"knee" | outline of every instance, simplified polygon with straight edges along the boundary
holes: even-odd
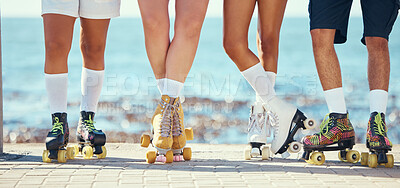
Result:
[[[259,40],[259,47],[264,54],[273,54],[278,50],[279,46],[279,33],[271,32],[267,32],[269,33],[262,33]]]
[[[385,38],[379,37],[366,37],[365,39],[366,43],[369,53],[380,52],[388,51],[388,42]]]
[[[313,29],[312,31],[311,29],[312,43],[314,49],[327,48],[334,48],[334,43],[335,33],[336,31],[332,29]]]
[[[147,16],[142,18],[143,26],[146,31],[155,32],[166,30],[164,29],[169,30],[169,19],[167,23],[166,20],[162,20],[161,18],[158,18],[154,16]]]
[[[236,38],[228,37],[224,37],[223,42],[223,46],[225,51],[230,58],[233,59],[241,54],[248,49],[247,42],[246,40],[239,40]]]
[[[82,42],[81,40],[81,48],[82,54],[85,59],[86,62],[91,61],[97,62],[99,61],[103,61],[104,57],[105,46],[105,42],[98,41],[94,42],[88,42],[83,40]]]
[[[179,24],[176,24],[175,29],[175,37],[181,37],[185,39],[186,40],[198,40],[200,36],[202,25],[202,21],[186,20],[187,21],[183,21]]]
[[[51,61],[56,61],[64,59],[66,59],[68,55],[70,49],[70,45],[60,41],[46,41],[45,45],[46,47],[46,58],[47,58]]]

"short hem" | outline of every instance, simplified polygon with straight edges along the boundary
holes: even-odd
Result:
[[[333,25],[328,25],[322,26],[324,25],[320,26],[322,25],[318,26],[316,26],[310,27],[310,31],[314,30],[315,29],[332,29],[337,30],[334,32],[336,32],[334,40],[334,44],[342,44],[346,43],[347,39],[347,36],[343,36],[345,35],[341,34],[341,31],[341,30],[343,30],[338,27],[332,26]],[[340,38],[337,38],[338,30],[340,33]]]
[[[92,15],[88,16],[90,15],[81,14],[80,16],[81,18],[92,19],[110,19],[115,18],[120,16],[119,12],[118,14],[106,15],[108,16],[100,15]]]
[[[385,36],[379,35],[375,34],[377,35],[371,34],[367,35],[363,35],[363,37],[361,39],[361,43],[365,45],[366,45],[366,43],[365,38],[368,37],[378,37],[386,39],[388,42],[389,40],[389,36]]]
[[[46,14],[56,14],[68,16],[76,18],[80,17],[79,16],[73,13],[69,12],[64,12],[56,10],[52,10],[48,11],[42,12],[41,16],[45,15]]]

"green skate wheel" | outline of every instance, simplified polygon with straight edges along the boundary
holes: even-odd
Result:
[[[394,158],[392,154],[387,154],[387,157],[388,163],[385,163],[385,167],[388,168],[393,168],[394,166]]]
[[[84,159],[88,159],[92,158],[93,154],[93,148],[90,146],[85,146],[84,148],[83,146],[82,152]]]
[[[377,155],[375,154],[370,154],[368,157],[368,166],[371,168],[376,168],[378,164],[377,161]]]
[[[368,152],[362,152],[361,155],[361,162],[360,160],[361,164],[361,165],[366,166],[368,165],[368,154],[369,156]]]
[[[57,161],[60,163],[66,163],[67,159],[67,151],[65,150],[59,150],[58,152],[58,156]]]
[[[311,159],[312,160],[314,164],[318,165],[322,165],[325,161],[325,155],[321,152],[314,152],[316,153],[312,154]]]
[[[106,158],[107,152],[106,147],[104,146],[100,147],[102,148],[102,153],[97,155],[97,157],[98,159],[102,159]]]
[[[75,157],[75,148],[73,147],[67,147],[66,154],[68,160],[76,158]]]
[[[192,157],[192,151],[190,147],[187,147],[183,149],[183,157],[185,161],[190,161]]]
[[[360,153],[358,151],[354,150],[351,150],[347,152],[346,156],[346,160],[351,163],[357,163],[360,159]]]
[[[157,155],[156,151],[148,151],[146,154],[146,162],[149,163],[154,163],[156,160]]]
[[[51,163],[51,159],[47,156],[49,156],[49,150],[44,150],[42,156],[42,161],[46,163]]]

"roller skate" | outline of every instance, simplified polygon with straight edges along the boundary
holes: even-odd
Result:
[[[272,112],[270,116],[272,124],[271,125],[274,132],[274,137],[271,144],[271,152],[274,154],[281,154],[284,159],[290,156],[289,152],[290,153],[298,153],[301,149],[301,143],[293,139],[300,128],[304,129],[311,129],[315,128],[315,121],[306,117],[303,113],[294,106],[276,97],[274,97],[268,102],[268,106]]]
[[[69,159],[74,159],[75,156],[73,147],[66,147],[68,143],[69,137],[69,130],[67,120],[67,113],[53,113],[52,116],[52,122],[53,126],[51,130],[48,134],[46,138],[46,150],[43,151],[42,158],[43,162],[50,163],[52,159],[56,159],[60,163],[65,163]]]
[[[171,150],[173,142],[172,134],[172,130],[173,118],[175,110],[174,109],[174,105],[176,98],[171,98],[167,95],[163,95],[156,109],[151,121],[152,123],[152,128],[153,138],[151,139],[150,135],[144,133],[141,137],[141,147],[147,147],[151,144],[155,147],[157,151],[151,150],[146,153],[146,162],[149,163],[161,162],[168,163],[172,163],[174,158],[173,151]]]
[[[360,153],[352,149],[355,144],[355,133],[352,125],[348,117],[348,114],[331,113],[326,115],[320,127],[321,129],[319,133],[312,135],[307,136],[303,138],[304,152],[302,157],[306,162],[311,164],[322,165],[325,161],[325,156],[323,151],[338,151],[338,157],[342,162],[357,163],[360,159]]]
[[[373,169],[379,165],[383,165],[387,168],[392,168],[394,165],[394,158],[392,154],[386,154],[391,151],[392,145],[391,141],[387,138],[387,129],[385,121],[385,115],[386,114],[382,113],[372,112],[368,124],[366,139],[366,145],[369,150],[370,154],[367,152],[363,152],[361,155],[361,165],[367,165]]]
[[[79,123],[77,129],[77,135],[78,145],[74,146],[76,156],[80,152],[84,159],[91,159],[95,153],[98,159],[102,159],[106,157],[107,153],[106,147],[104,146],[106,142],[106,136],[104,132],[95,128],[93,119],[96,113],[92,112],[81,111],[80,116]]]
[[[191,128],[184,129],[184,115],[182,107],[180,102],[180,98],[179,97],[175,99],[173,107],[174,113],[173,111],[172,131],[172,135],[173,141],[172,148],[171,146],[174,156],[173,162],[183,161],[187,161],[191,160],[192,154],[191,148],[189,147],[185,147],[186,143],[186,140],[193,140],[193,129]]]
[[[251,158],[260,157],[261,155],[262,160],[269,160],[270,150],[267,145],[266,147],[267,139],[270,135],[270,126],[269,117],[264,107],[259,103],[257,103],[251,107],[250,114],[248,129],[248,134],[247,139],[250,146],[246,148],[244,152],[245,160],[250,160]]]

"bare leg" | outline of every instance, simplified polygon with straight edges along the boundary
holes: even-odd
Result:
[[[256,0],[224,0],[224,39],[223,41],[225,50],[228,55],[237,66],[241,72],[251,67],[261,61],[258,58],[248,47],[248,31],[251,19],[255,6]]]
[[[81,18],[81,49],[83,57],[83,67],[93,70],[104,70],[104,54],[106,45],[107,33],[110,19],[89,19]]]
[[[334,38],[336,30],[332,29],[313,29],[311,33],[313,45],[314,56],[319,77],[324,91],[328,90],[342,87],[342,83],[341,72],[339,63],[334,47]]]
[[[198,45],[201,30],[207,9],[209,0],[176,0],[176,18],[174,27],[175,31],[174,37],[169,48],[166,61],[166,77],[173,80],[184,83],[187,76],[194,60]]]
[[[368,53],[368,78],[370,90],[378,89],[388,91],[390,72],[390,59],[389,55],[388,42],[386,39],[378,37],[366,37],[366,42]]]
[[[287,0],[271,0],[267,1],[263,0],[258,0],[258,4],[259,14],[258,24],[257,47],[260,60],[263,65],[265,70],[277,73],[277,68],[279,45],[279,41],[280,31],[287,2]]]
[[[44,14],[43,17],[44,26],[45,42],[46,53],[45,58],[45,73],[50,74],[54,74],[67,73],[68,71],[67,61],[69,52],[71,48],[72,39],[73,35],[73,29],[76,18],[68,16],[56,14]]]
[[[165,64],[166,62],[166,58],[170,42],[169,34],[170,24],[168,9],[169,0],[163,0],[159,1],[151,0],[138,0],[139,5],[141,13],[145,36],[145,42],[147,54],[154,73],[156,79],[160,79],[165,77],[166,68]]]

